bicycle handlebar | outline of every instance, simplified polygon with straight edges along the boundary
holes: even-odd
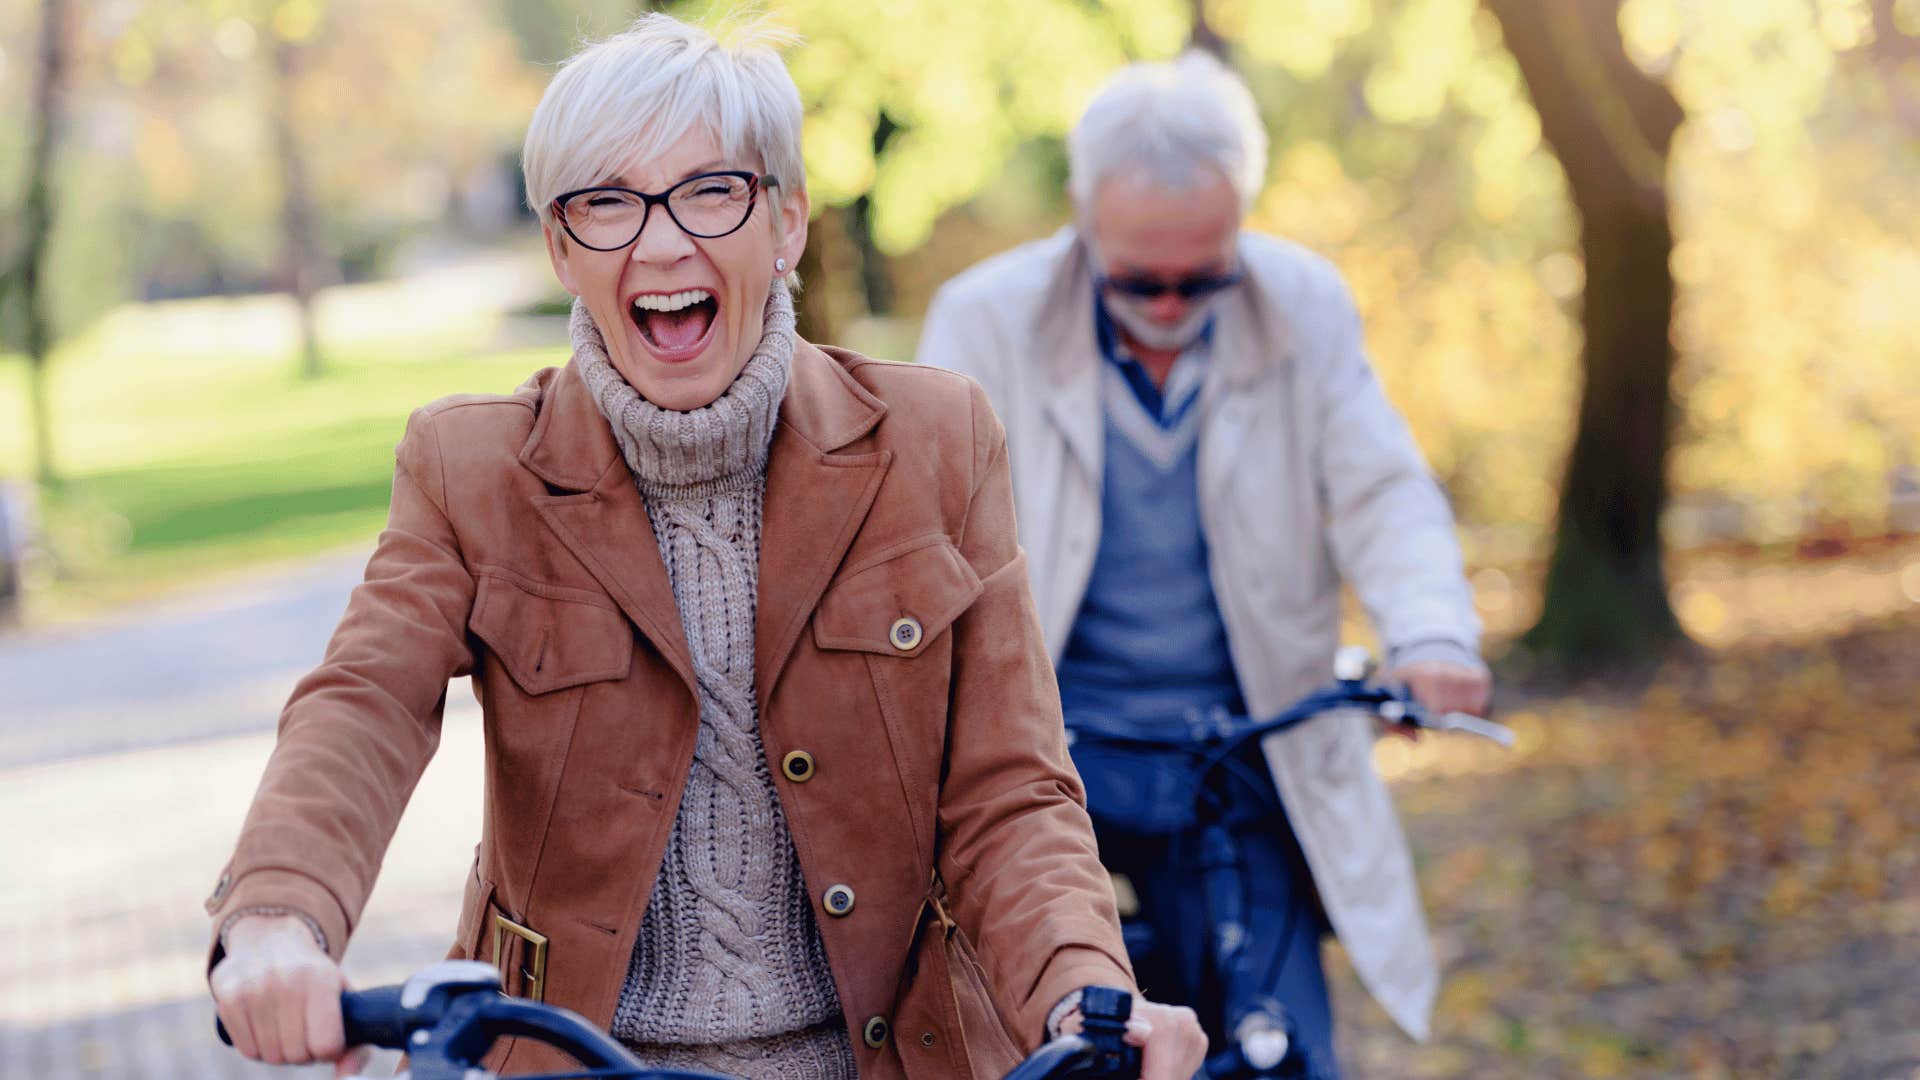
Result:
[[[410,1080],[465,1080],[478,1075],[476,1064],[500,1036],[518,1036],[549,1045],[577,1059],[584,1069],[565,1076],[657,1080],[729,1080],[709,1073],[646,1067],[611,1036],[571,1010],[500,994],[500,974],[493,966],[475,961],[446,961],[422,970],[403,984],[341,993],[341,1005],[346,1044],[408,1051]],[[1083,1077],[1128,1080],[1138,1077],[1139,1051],[1121,1041],[1131,1009],[1131,994],[1110,988],[1087,987],[1081,1003],[1083,1033],[1047,1042],[1011,1073],[1005,1080],[1066,1080]],[[220,1041],[233,1045],[223,1023],[215,1019]]]
[[[1346,708],[1357,708],[1390,723],[1421,729],[1451,731],[1480,736],[1509,749],[1515,742],[1514,732],[1505,725],[1466,713],[1452,712],[1434,716],[1404,688],[1368,683],[1362,678],[1338,678],[1335,682],[1314,690],[1275,716],[1264,719],[1235,718],[1173,726],[1163,732],[1115,723],[1095,716],[1077,716],[1069,722],[1072,737],[1090,736],[1107,742],[1159,746],[1191,746],[1196,743],[1238,742],[1288,728],[1320,714]]]
[[[405,1011],[400,1007],[404,987],[396,985],[374,988],[363,991],[348,991],[341,994],[342,1020],[348,1046],[368,1045],[386,1048],[403,1048],[409,1035],[404,1023]]]

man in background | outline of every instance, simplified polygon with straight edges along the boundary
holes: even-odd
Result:
[[[1151,727],[1214,711],[1269,717],[1328,679],[1339,638],[1341,583],[1356,590],[1386,650],[1387,671],[1431,710],[1484,713],[1491,687],[1449,507],[1365,357],[1356,309],[1336,269],[1304,248],[1241,227],[1264,179],[1268,143],[1246,85],[1216,61],[1200,53],[1124,69],[1099,93],[1068,139],[1074,225],[973,267],[940,289],[929,310],[917,358],[980,380],[1007,430],[1021,538],[1070,727],[1078,716]],[[1329,930],[1340,937],[1362,981],[1406,1032],[1425,1039],[1439,980],[1405,840],[1370,755],[1373,732],[1350,716],[1327,715],[1269,740],[1251,769],[1272,774],[1273,792],[1230,809],[1247,869],[1253,934],[1285,934],[1272,990],[1293,1017],[1319,1077],[1337,1076],[1319,940]],[[1166,839],[1102,832],[1102,858],[1134,887],[1158,946],[1135,962],[1145,992],[1196,1005],[1217,1048],[1227,1033],[1206,973],[1200,875],[1178,872]]]

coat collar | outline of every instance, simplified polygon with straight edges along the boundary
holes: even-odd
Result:
[[[799,341],[770,451],[763,516],[755,648],[756,690],[763,709],[804,624],[865,520],[891,458],[890,452],[839,453],[874,429],[887,409],[846,370],[853,357],[836,349],[833,354]],[[531,500],[550,531],[585,567],[694,692],[698,692],[684,630],[644,504],[605,419],[573,364],[547,378],[544,400],[518,460],[555,490]]]
[[[519,462],[552,487],[580,493],[595,489],[615,464],[623,464],[613,433],[572,362],[547,378],[541,408],[518,456]],[[797,341],[787,391],[779,415],[779,428],[791,428],[803,442],[826,454],[840,449],[871,431],[885,413],[885,405],[852,378],[844,365],[853,355],[836,349],[833,355],[805,341]]]
[[[1087,245],[1069,225],[1053,237],[1059,248],[1043,300],[1036,308],[1031,333],[1038,357],[1046,364],[1053,394],[1080,404],[1097,399],[1097,376],[1100,354],[1094,328],[1093,266]],[[1285,313],[1273,308],[1263,270],[1247,257],[1242,244],[1243,283],[1223,296],[1215,324],[1212,362],[1226,386],[1238,390],[1272,376],[1281,368],[1288,341]],[[1087,382],[1095,386],[1092,397],[1088,397]]]
[[[1092,257],[1087,246],[1070,225],[1057,233],[1051,242],[1059,247],[1029,333],[1038,362],[1045,365],[1044,410],[1087,475],[1096,479],[1103,475],[1105,437],[1099,371],[1102,360],[1095,329]],[[1204,408],[1226,393],[1240,393],[1283,371],[1289,355],[1285,316],[1268,300],[1265,277],[1246,256],[1242,245],[1243,283],[1224,297],[1217,312]]]

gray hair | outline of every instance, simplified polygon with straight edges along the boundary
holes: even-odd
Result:
[[[728,155],[755,156],[786,192],[804,191],[805,178],[801,144],[802,103],[778,50],[798,39],[758,18],[721,28],[724,42],[711,31],[660,13],[649,13],[616,36],[586,46],[565,61],[534,111],[523,148],[523,171],[529,206],[549,225],[552,200],[562,193],[604,182],[630,160],[656,156],[696,125],[704,125]],[[769,208],[777,213],[778,199],[769,197]]]
[[[1264,183],[1269,142],[1247,84],[1222,63],[1204,52],[1190,51],[1172,61],[1135,63],[1116,73],[1098,93],[1068,136],[1069,189],[1076,203],[1085,209],[1101,183],[1124,172],[1142,172],[1152,181],[1175,191],[1193,185],[1202,169],[1213,168],[1223,172],[1239,198],[1243,214],[1251,208]]]

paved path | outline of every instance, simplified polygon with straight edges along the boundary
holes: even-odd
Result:
[[[5,1080],[268,1078],[331,1076],[330,1070],[271,1069],[248,1064],[213,1041],[203,973],[208,926],[201,904],[226,858],[271,746],[275,717],[294,679],[317,659],[365,557],[357,554],[133,612],[109,625],[32,637],[0,637],[0,896],[0,1074]],[[442,748],[415,795],[345,963],[356,986],[394,981],[444,955],[479,826],[482,752],[478,709],[464,684],[452,687]]]
[[[354,585],[360,580],[367,553],[354,550],[294,569],[257,572],[207,590],[141,606],[105,622],[0,636],[0,769],[115,751],[168,745],[198,738],[271,730],[294,680],[316,663]]]
[[[208,924],[201,904],[224,862],[272,744],[272,735],[251,735],[0,770],[0,865],[8,868],[0,896],[0,1070],[8,1079],[85,1077],[285,1077],[297,1072],[248,1067],[213,1041],[203,976]],[[482,749],[477,709],[464,687],[456,687],[440,753],[427,772],[396,837],[379,884],[347,956],[346,969],[357,986],[391,982],[444,956],[479,827]]]

